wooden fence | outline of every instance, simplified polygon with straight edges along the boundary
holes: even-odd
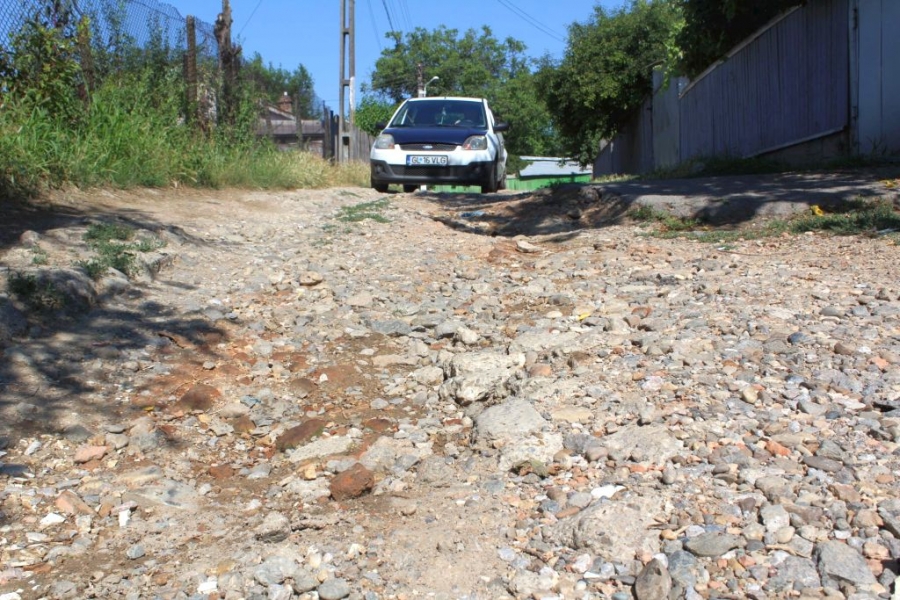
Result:
[[[345,131],[340,132],[340,119],[331,111],[326,109],[323,124],[325,131],[324,135],[323,154],[324,158],[337,162],[359,161],[368,162],[374,138],[348,121],[344,123]]]
[[[865,154],[881,154],[900,153],[900,59],[900,37],[896,34],[900,23],[900,2],[896,0],[853,0],[853,13],[858,21],[851,38],[851,105],[858,109],[850,113],[854,120],[852,145],[856,151]]]
[[[633,118],[612,141],[602,146],[594,166],[594,176],[615,173],[642,173],[671,167],[696,158],[728,156],[744,158],[779,152],[805,153],[795,158],[826,158],[848,150],[850,127],[850,2],[878,2],[882,0],[811,0],[803,6],[789,11],[740,44],[723,59],[691,82],[673,80],[668,88],[660,85],[662,77],[654,77],[654,97]]]

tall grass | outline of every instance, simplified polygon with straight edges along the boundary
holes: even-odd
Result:
[[[180,64],[159,61],[108,76],[88,98],[78,98],[73,86],[47,85],[56,74],[30,78],[18,67],[35,45],[57,62],[60,79],[71,76],[74,60],[69,54],[72,40],[59,38],[63,33],[35,25],[18,37],[18,54],[0,54],[0,58],[14,56],[14,61],[0,64],[0,198],[30,198],[45,189],[69,184],[84,188],[106,186],[125,188],[140,186],[160,187],[172,185],[269,189],[316,188],[334,185],[368,185],[368,171],[360,167],[334,167],[323,159],[304,152],[281,152],[271,143],[254,135],[259,104],[251,89],[245,90],[236,124],[202,129],[184,122],[184,86]],[[65,52],[59,52],[45,40],[58,40]]]
[[[200,187],[235,187],[265,189],[318,188],[334,185],[368,186],[368,168],[364,165],[334,165],[307,152],[281,152],[265,140],[238,139],[229,132],[217,131],[210,134],[195,133],[180,120],[178,99],[171,98],[154,106],[146,102],[152,91],[147,88],[147,82],[138,77],[127,77],[114,81],[108,81],[94,94],[83,123],[75,125],[61,121],[39,108],[5,107],[0,113],[0,196],[30,197],[44,188],[70,184],[81,187],[111,186],[125,188],[140,186],[160,187],[176,184]]]

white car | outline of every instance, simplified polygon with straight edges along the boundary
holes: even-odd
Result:
[[[409,98],[400,107],[375,141],[370,155],[372,188],[385,193],[390,184],[401,184],[407,193],[425,184],[480,185],[482,193],[492,193],[505,187],[507,154],[502,133],[509,130],[509,124],[495,120],[486,100],[477,98],[449,97]]]

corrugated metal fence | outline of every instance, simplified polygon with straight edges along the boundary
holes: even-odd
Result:
[[[850,22],[850,0],[810,0],[806,4],[787,13],[738,46],[724,59],[686,85],[683,80],[675,80],[666,89],[657,75],[654,82],[655,94],[649,116],[645,106],[611,143],[602,146],[594,167],[595,175],[614,173],[643,173],[672,166],[699,157],[754,157],[849,130],[850,66],[849,48]],[[649,138],[640,132],[653,131]]]

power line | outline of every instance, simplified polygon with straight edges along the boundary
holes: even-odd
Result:
[[[394,27],[392,18],[388,7],[387,0],[382,0],[382,4],[383,4],[390,28],[391,32],[397,31],[395,27]]]
[[[412,20],[410,14],[408,5],[406,0],[396,0],[400,8],[400,12],[404,19],[406,26],[406,31],[412,31]]]
[[[257,10],[260,6],[263,0],[259,0],[247,20],[244,24],[239,32],[238,33],[238,37],[241,34],[255,14]]]
[[[372,8],[371,0],[367,0],[368,9],[369,9],[370,18],[375,36],[376,41],[379,47],[379,52],[384,51],[380,41],[380,33],[377,27],[375,16],[374,12]]]
[[[514,4],[513,4],[512,0],[497,0],[500,4],[537,29],[555,40],[565,43],[567,41],[558,35],[559,34],[543,25],[540,21],[536,19]]]

